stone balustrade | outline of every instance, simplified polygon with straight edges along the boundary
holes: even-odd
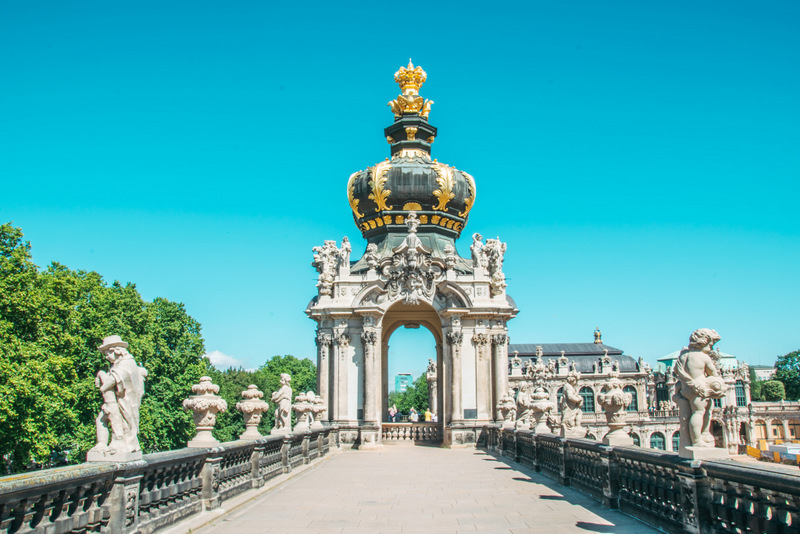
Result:
[[[443,436],[441,423],[382,423],[382,442],[389,444],[396,442],[426,442],[433,443],[442,442]]]
[[[270,479],[327,454],[332,447],[339,447],[338,428],[329,427],[306,433],[272,437],[251,441],[233,441],[211,448],[191,448],[145,455],[142,460],[124,463],[99,462],[46,470],[0,478],[0,532],[4,534],[80,534],[88,532],[119,534],[148,534],[176,523],[192,515],[220,507],[222,503],[247,491],[261,487]]]
[[[800,524],[800,477],[767,465],[752,466],[732,461],[683,460],[676,454],[633,447],[607,446],[592,440],[564,438],[549,434],[535,434],[529,431],[503,429],[498,426],[484,427],[478,446],[487,448],[590,496],[602,502],[605,507],[619,510],[670,533],[684,532],[710,534],[753,532],[797,532]]]

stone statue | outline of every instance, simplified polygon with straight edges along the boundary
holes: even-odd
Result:
[[[365,254],[365,260],[370,270],[375,270],[378,266],[378,254],[377,256],[378,248],[375,243],[368,243]]]
[[[427,373],[430,374],[436,375],[437,371],[437,364],[433,360],[429,358],[427,370]]]
[[[319,274],[317,286],[320,294],[330,296],[332,292],[333,283],[336,276],[336,269],[339,264],[341,257],[340,251],[333,240],[326,240],[323,246],[316,246],[312,248],[314,255],[313,265]],[[349,253],[348,255],[348,264],[349,262]]]
[[[274,413],[274,424],[270,435],[287,434],[291,432],[292,389],[290,385],[291,379],[290,375],[281,372],[280,379],[281,388],[271,395],[271,400],[278,405]]]
[[[505,276],[502,270],[503,265],[504,255],[507,249],[507,244],[500,241],[499,238],[495,239],[487,239],[485,245],[482,249],[482,253],[486,259],[487,269],[491,279],[491,294],[494,296],[501,294],[507,285],[505,281]]]
[[[487,265],[487,259],[483,251],[482,235],[479,233],[474,233],[472,237],[473,238],[473,242],[470,248],[473,265],[474,268],[483,267],[484,269]]]
[[[445,264],[447,269],[454,269],[456,262],[456,248],[451,244],[449,243],[444,246]]]
[[[514,391],[510,389],[500,400],[497,406],[497,410],[500,417],[503,421],[503,429],[513,429],[515,425],[517,408],[516,401],[514,397]]]
[[[566,376],[566,381],[563,387],[563,394],[561,404],[562,419],[561,428],[561,433],[562,437],[578,437],[583,438],[586,434],[586,430],[581,425],[583,399],[579,394],[577,386],[580,373],[573,370]]]
[[[141,459],[142,454],[138,440],[139,422],[139,410],[144,390],[144,381],[147,374],[146,369],[137,365],[132,355],[127,351],[128,343],[121,340],[119,335],[105,337],[98,349],[111,364],[108,372],[99,371],[94,384],[99,388],[103,398],[103,404],[96,420],[97,444],[87,453],[87,461],[129,461]]]
[[[341,267],[347,272],[349,272],[350,264],[350,256],[352,251],[352,247],[348,237],[346,236],[343,238],[340,250],[340,259]]]
[[[713,398],[723,398],[727,388],[712,358],[714,344],[721,339],[715,330],[703,328],[693,332],[690,337],[689,346],[683,349],[674,365],[673,371],[678,381],[675,386],[676,393],[672,396],[680,411],[680,449],[679,453],[682,457],[695,458],[694,448],[712,448],[716,445],[710,430],[710,420]]]

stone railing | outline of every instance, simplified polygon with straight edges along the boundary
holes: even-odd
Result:
[[[667,532],[675,533],[684,532],[708,534],[754,532],[796,532],[800,521],[800,474],[796,475],[765,466],[749,466],[731,460],[719,461],[692,461],[679,458],[677,454],[634,447],[610,447],[591,440],[562,438],[548,434],[534,434],[529,431],[502,430],[498,427],[487,426],[478,444],[489,449],[601,501],[605,507],[619,510]]]
[[[90,463],[0,478],[0,533],[75,534],[94,532],[117,534],[148,534],[200,512],[216,509],[224,502],[249,490],[261,487],[269,480],[323,455],[339,445],[337,428],[326,428],[311,433],[264,438],[260,440],[228,442],[214,448],[191,448],[145,455],[141,461],[125,463]]]
[[[382,439],[383,443],[404,442],[412,443],[417,442],[431,442],[429,443],[441,442],[443,438],[442,427],[441,423],[382,423]]]

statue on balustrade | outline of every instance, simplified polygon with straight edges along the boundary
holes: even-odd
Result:
[[[105,337],[98,349],[111,364],[108,372],[100,370],[97,374],[94,384],[100,389],[103,399],[103,404],[96,420],[97,444],[88,452],[87,461],[130,461],[140,459],[142,455],[138,440],[139,422],[139,410],[144,390],[144,381],[147,374],[146,369],[137,365],[132,355],[127,350],[128,344],[117,335]]]
[[[287,434],[291,432],[292,389],[290,385],[291,379],[290,375],[281,372],[280,379],[281,388],[277,391],[272,393],[271,400],[278,405],[274,414],[274,425],[270,434]]]
[[[585,437],[587,430],[581,426],[583,399],[579,394],[577,384],[581,374],[573,368],[568,374],[563,389],[563,393],[560,407],[562,414],[561,433],[562,437],[576,437],[581,438]]]
[[[678,381],[675,386],[676,393],[672,396],[680,411],[680,456],[693,458],[697,455],[686,448],[713,448],[715,444],[714,438],[710,431],[710,424],[712,405],[712,399],[724,397],[727,388],[714,363],[713,347],[721,338],[715,330],[703,328],[693,332],[690,337],[689,346],[682,349],[674,365],[673,371]]]

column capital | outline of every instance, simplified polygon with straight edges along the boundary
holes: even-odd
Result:
[[[375,345],[378,340],[378,336],[376,330],[366,330],[361,333],[361,337],[362,341],[365,345]]]
[[[503,333],[499,334],[495,334],[492,336],[492,340],[493,344],[497,346],[501,346],[506,344],[508,340],[508,338],[507,334]]]
[[[447,332],[446,337],[447,343],[451,345],[460,345],[463,341],[463,335],[462,331],[458,330]]]
[[[489,342],[489,335],[484,333],[477,333],[472,335],[472,343],[477,346],[482,347],[487,346]]]
[[[336,336],[335,341],[336,345],[342,347],[346,347],[350,345],[351,338],[349,334],[344,331]]]
[[[332,344],[333,340],[331,333],[322,332],[318,331],[316,339],[316,343],[318,347],[329,346]]]

